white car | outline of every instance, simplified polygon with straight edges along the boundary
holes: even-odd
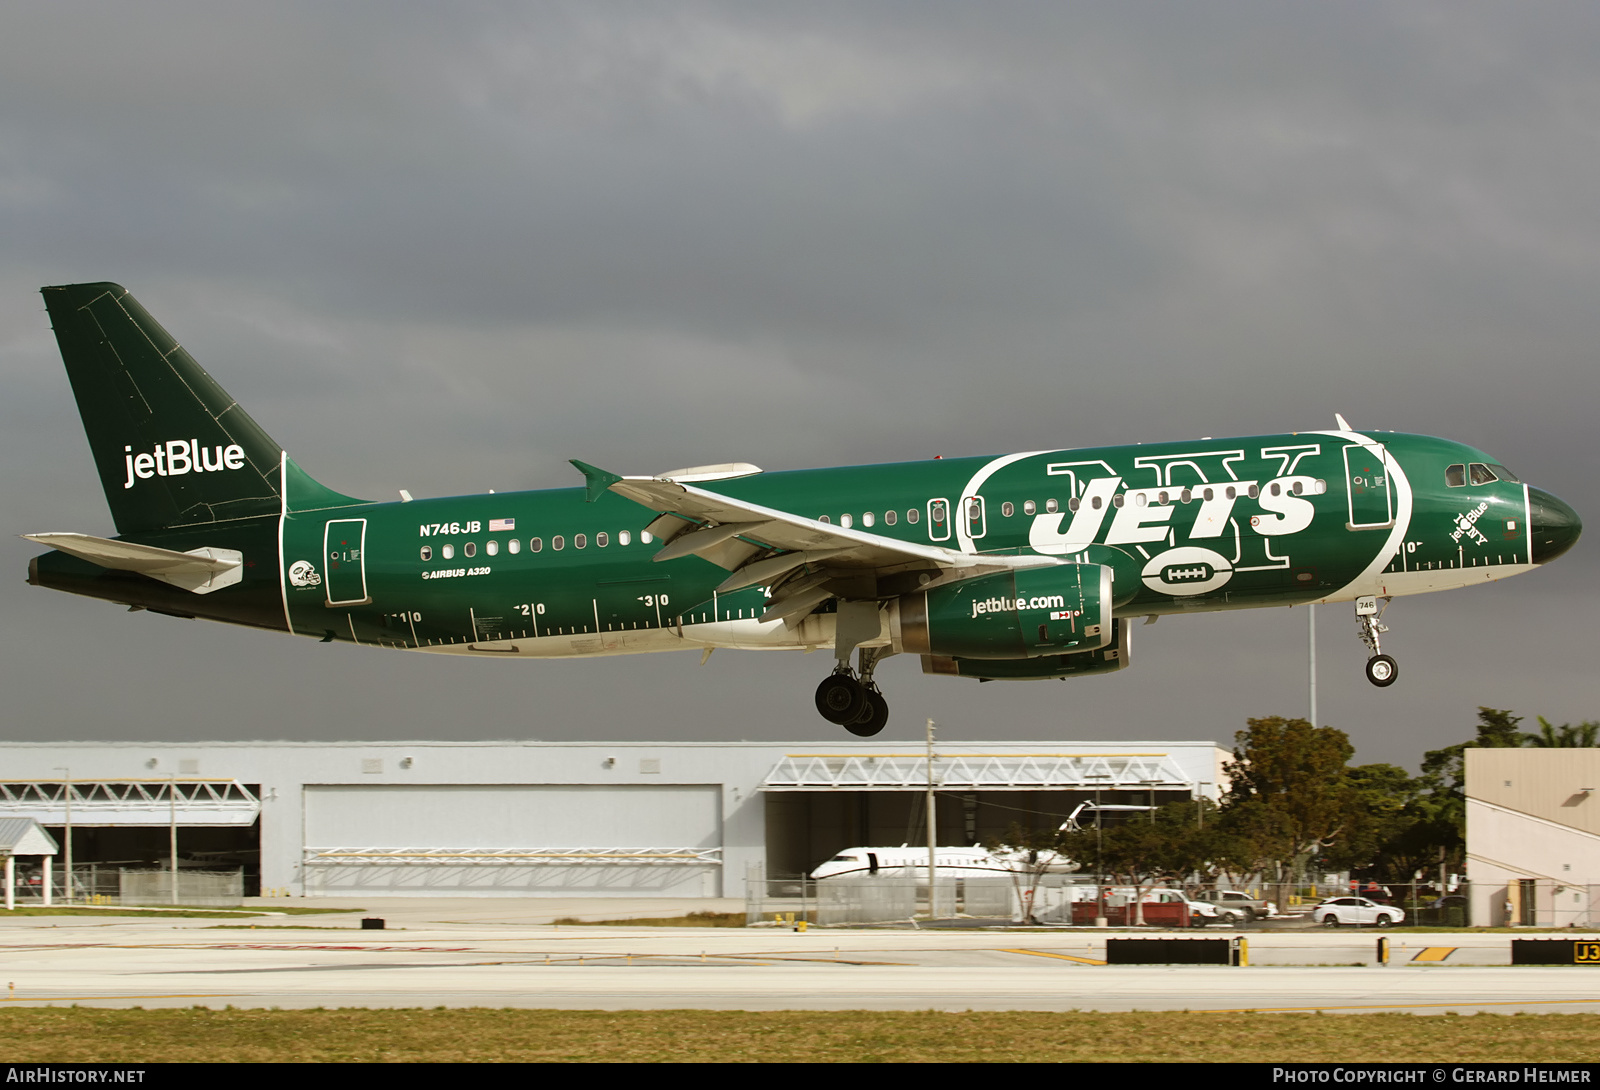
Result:
[[[1314,906],[1311,913],[1314,921],[1325,927],[1334,928],[1344,925],[1386,927],[1401,923],[1405,917],[1403,910],[1393,906],[1379,904],[1363,897],[1355,896],[1344,896],[1326,900]]]

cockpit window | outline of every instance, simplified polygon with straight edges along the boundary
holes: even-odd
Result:
[[[1449,487],[1462,487],[1465,483],[1465,464],[1452,464],[1446,468],[1446,482]]]
[[[1502,465],[1496,464],[1490,464],[1489,467],[1500,480],[1516,483],[1521,483],[1519,478]]]
[[[1470,463],[1470,477],[1472,485],[1480,485],[1490,483],[1498,479],[1488,466],[1480,463]]]

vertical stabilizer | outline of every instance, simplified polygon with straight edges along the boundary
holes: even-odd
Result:
[[[127,291],[114,283],[45,287],[42,291],[117,530],[122,534],[277,514],[282,510],[282,450]],[[322,488],[329,498],[359,502]]]

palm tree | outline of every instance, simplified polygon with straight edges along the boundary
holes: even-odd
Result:
[[[1588,721],[1576,725],[1566,724],[1556,727],[1549,723],[1543,716],[1538,716],[1540,730],[1536,733],[1526,733],[1522,735],[1524,745],[1536,748],[1593,748],[1600,744],[1600,722]]]

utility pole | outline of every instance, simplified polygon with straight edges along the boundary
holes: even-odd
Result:
[[[64,773],[63,792],[65,807],[65,851],[64,904],[72,904],[72,886],[73,856],[72,851],[73,831],[71,807],[72,782],[69,768],[64,766],[56,766]],[[43,891],[48,905],[51,892],[48,887]]]
[[[178,880],[178,866],[176,806],[176,783],[175,774],[169,774],[169,846],[171,879],[170,902],[174,905],[179,905]]]

